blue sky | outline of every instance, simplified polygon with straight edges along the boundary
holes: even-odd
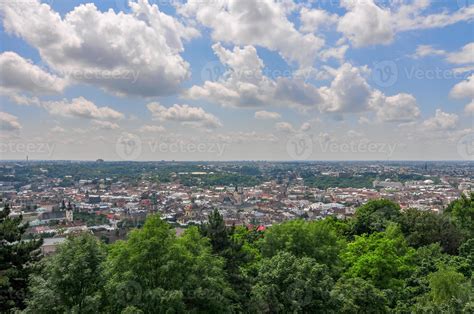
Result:
[[[231,0],[178,1],[146,0],[67,1],[63,0],[13,0],[0,8],[0,67],[0,158],[6,159],[75,159],[140,160],[352,160],[356,159],[393,160],[473,159],[474,69],[474,6],[471,1],[385,0],[298,1],[286,0],[235,1]]]

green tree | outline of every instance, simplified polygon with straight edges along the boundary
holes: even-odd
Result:
[[[377,314],[382,313],[386,313],[390,310],[387,306],[388,303],[386,298],[382,291],[376,288],[369,282],[360,278],[353,278],[345,279],[343,278],[337,282],[331,294],[334,299],[337,300],[337,313],[352,313],[356,314],[369,313]]]
[[[120,312],[128,307],[140,310],[146,313],[161,313],[190,311],[203,312],[225,312],[230,310],[229,301],[232,291],[225,280],[224,263],[222,259],[213,255],[211,246],[208,239],[201,236],[196,228],[189,228],[182,237],[176,238],[173,231],[166,222],[162,221],[158,215],[148,217],[142,229],[132,231],[126,241],[118,241],[111,246],[110,253],[107,260],[107,269],[108,281],[106,287],[110,312]]]
[[[327,266],[317,263],[314,259],[307,257],[303,257],[299,258],[287,252],[280,252],[271,258],[266,258],[261,260],[251,297],[252,311],[268,313],[291,313],[314,312],[326,313],[333,311],[334,301],[330,294],[334,283],[330,275]]]
[[[226,227],[223,217],[216,208],[209,216],[208,222],[200,226],[200,231],[202,235],[210,239],[213,252],[224,259],[224,267],[226,278],[236,293],[233,295],[237,298],[233,302],[235,306],[240,307],[245,306],[244,302],[248,299],[251,287],[250,280],[245,271],[244,267],[253,261],[254,254],[250,253],[248,247],[244,247],[245,242],[242,238],[242,234],[237,234],[234,226],[230,227]],[[239,231],[244,232],[241,228]]]
[[[41,269],[38,274],[32,276],[30,291],[30,295],[27,301],[28,306],[26,312],[31,313],[62,313],[66,312],[89,313],[94,313],[101,308],[104,281],[102,264],[106,256],[106,251],[104,245],[91,234],[81,234],[81,235],[69,237],[65,243],[60,245],[55,255],[45,258],[42,262]]]
[[[460,198],[450,203],[444,211],[444,214],[451,218],[454,223],[460,228],[468,239],[474,238],[474,193],[471,193],[469,197],[464,194],[462,194]]]
[[[354,278],[358,277],[366,280],[372,283],[377,289],[390,289],[396,291],[400,291],[404,283],[404,279],[408,277],[413,269],[412,266],[412,257],[415,250],[407,245],[402,233],[397,225],[392,224],[388,226],[386,231],[374,233],[369,235],[356,236],[354,242],[349,243],[346,250],[342,255],[343,260],[347,266],[346,271],[344,275],[349,278]]]
[[[298,257],[306,256],[315,259],[318,263],[325,264],[335,271],[340,265],[339,260],[339,255],[345,244],[344,239],[338,235],[332,224],[325,221],[313,221],[309,222],[301,220],[292,220],[281,224],[275,225],[268,229],[259,244],[263,256],[268,257],[275,256],[278,252],[283,251],[289,252]]]
[[[444,252],[451,254],[457,254],[458,250],[463,238],[461,231],[450,221],[448,217],[429,211],[422,211],[415,209],[407,209],[401,216],[399,220],[402,232],[403,232],[409,245],[417,248],[439,242]]]
[[[384,199],[372,200],[358,208],[357,208],[353,222],[353,233],[356,235],[361,235],[366,233],[370,233],[384,231],[390,222],[398,222],[400,215],[400,206],[392,201]]]
[[[21,309],[25,306],[24,302],[28,281],[28,277],[33,269],[34,263],[40,259],[40,252],[39,248],[42,244],[42,240],[33,239],[27,240],[23,240],[24,234],[28,226],[26,223],[22,223],[22,216],[14,218],[9,216],[10,212],[9,204],[5,204],[4,208],[0,212],[0,312],[4,313],[14,309]]]
[[[471,283],[460,273],[453,268],[447,267],[442,267],[437,271],[428,275],[429,285],[430,290],[423,296],[419,298],[419,302],[415,306],[415,312],[432,313],[458,313],[465,312],[462,310],[470,306],[469,301],[474,301],[473,289]]]

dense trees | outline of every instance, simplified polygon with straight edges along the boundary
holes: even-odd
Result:
[[[73,312],[78,313],[102,312],[107,313],[245,312],[284,313],[288,312],[357,313],[471,313],[474,308],[473,278],[474,264],[474,239],[471,235],[469,221],[464,220],[473,206],[469,197],[451,204],[446,213],[438,214],[407,210],[401,211],[398,205],[386,200],[371,201],[358,209],[353,219],[343,220],[328,218],[321,221],[294,220],[273,226],[264,231],[255,227],[228,227],[217,209],[210,215],[209,221],[198,228],[191,227],[180,237],[176,237],[173,229],[157,215],[149,216],[144,226],[129,233],[127,240],[108,245],[103,244],[90,235],[70,237],[54,256],[43,259],[38,266],[38,271],[31,277],[26,312],[45,313]]]
[[[105,283],[102,269],[104,260],[106,255],[105,247],[92,234],[84,234],[79,236],[69,238],[67,244],[60,247],[56,255],[42,261],[40,272],[32,276],[30,289],[31,297],[28,301],[27,312],[34,313],[63,313],[69,311],[80,313],[94,313],[102,306],[103,287]]]
[[[0,312],[6,312],[15,309],[23,308],[29,274],[31,273],[33,264],[39,257],[39,251],[42,241],[34,239],[24,240],[23,235],[27,228],[27,224],[23,223],[21,216],[13,218],[9,216],[10,212],[9,204],[5,204],[3,209],[0,209]]]

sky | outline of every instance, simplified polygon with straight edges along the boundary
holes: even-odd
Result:
[[[100,1],[52,0],[8,0],[0,8],[0,160],[33,160],[216,160],[474,160],[474,1],[470,0],[251,0],[104,0]]]

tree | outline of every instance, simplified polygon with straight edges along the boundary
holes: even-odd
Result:
[[[462,194],[460,198],[450,203],[444,211],[444,214],[448,216],[463,232],[467,239],[474,238],[474,193],[471,193],[469,197],[464,194]]]
[[[337,269],[340,265],[339,260],[339,254],[346,243],[343,238],[337,234],[335,229],[332,224],[325,221],[314,221],[308,222],[301,220],[293,220],[273,226],[266,231],[264,237],[259,243],[263,257],[270,257],[275,256],[278,252],[283,251],[289,252],[298,257],[302,257],[306,256],[314,259],[319,263],[327,265],[333,270]]]
[[[252,306],[251,310],[257,312],[273,313],[300,312],[319,312],[323,313],[332,311],[335,302],[331,296],[331,290],[333,286],[333,279],[330,277],[328,268],[324,265],[317,263],[314,259],[307,257],[303,257],[299,258],[288,252],[279,252],[275,256],[261,260],[254,286],[252,287],[251,302]]]
[[[376,314],[383,313],[387,313],[389,309],[387,306],[388,302],[382,291],[376,288],[369,282],[360,278],[353,278],[345,279],[343,278],[337,282],[331,294],[337,301],[337,313],[371,313]]]
[[[366,280],[372,283],[377,289],[390,289],[398,292],[403,286],[405,277],[406,279],[412,270],[412,258],[415,250],[408,246],[398,226],[393,224],[388,226],[386,231],[382,232],[378,232],[368,235],[356,236],[354,242],[349,243],[346,250],[342,255],[343,260],[347,266],[346,271],[344,275],[349,278],[354,278],[358,277]]]
[[[40,252],[39,248],[42,244],[42,240],[33,239],[27,240],[23,240],[24,234],[29,224],[23,223],[21,216],[15,218],[9,217],[10,211],[9,204],[5,204],[4,208],[0,212],[0,312],[4,313],[14,309],[21,309],[25,306],[24,301],[28,282],[28,278],[33,269],[34,263],[40,259]]]
[[[459,313],[464,312],[463,309],[472,306],[468,304],[469,300],[474,301],[474,293],[471,285],[462,274],[457,272],[455,269],[448,267],[443,267],[428,276],[430,290],[423,296],[419,298],[419,302],[415,306],[416,312],[445,313]]]
[[[102,299],[103,293],[102,288],[105,282],[103,274],[102,264],[106,256],[105,246],[92,235],[86,233],[76,236],[69,237],[65,243],[60,245],[56,254],[43,260],[40,272],[32,276],[32,280],[30,290],[30,295],[27,301],[28,306],[26,312],[35,313],[62,313],[66,312],[93,313],[97,312],[102,306]]]
[[[361,235],[365,233],[369,233],[384,231],[390,222],[397,222],[400,216],[400,206],[392,201],[384,199],[372,200],[363,205],[356,210],[355,217],[353,223],[353,233],[356,235]]]
[[[210,239],[213,252],[224,259],[224,268],[227,280],[231,285],[235,292],[236,299],[233,302],[235,306],[242,307],[249,296],[251,286],[250,281],[243,269],[246,266],[252,261],[254,256],[247,247],[244,247],[245,242],[242,238],[242,235],[236,233],[236,228],[233,226],[229,228],[225,224],[223,217],[216,208],[209,216],[207,223],[201,225],[200,230],[202,235]],[[241,228],[239,231],[242,232]]]
[[[451,254],[457,254],[458,250],[463,238],[461,231],[451,222],[447,216],[437,214],[430,211],[422,211],[415,209],[408,209],[400,216],[399,221],[401,229],[404,234],[409,245],[417,248],[439,242],[444,252]]]
[[[130,233],[126,241],[118,241],[111,246],[106,265],[108,281],[106,285],[109,312],[120,312],[128,307],[148,313],[180,312],[187,311],[210,312],[224,312],[229,311],[232,291],[225,279],[224,262],[221,258],[213,255],[209,239],[202,237],[195,227],[187,229],[182,237],[177,238],[166,222],[162,221],[158,215],[153,215],[148,217],[142,229],[135,230]]]

